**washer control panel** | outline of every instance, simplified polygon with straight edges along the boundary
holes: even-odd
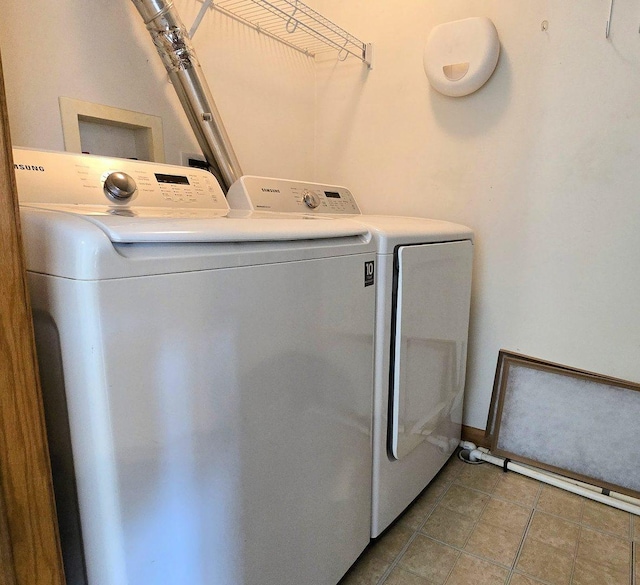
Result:
[[[21,204],[35,204],[96,205],[116,208],[139,207],[184,208],[225,210],[229,208],[221,188],[212,173],[199,169],[158,163],[98,156],[14,148],[13,153],[19,200]]]
[[[243,176],[232,185],[227,195],[227,199],[231,208],[258,211],[267,211],[284,213],[295,212],[309,214],[352,215],[360,215],[361,212],[351,192],[344,187],[298,181],[254,176]]]

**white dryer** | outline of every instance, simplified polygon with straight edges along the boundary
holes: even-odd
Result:
[[[376,285],[376,327],[373,426],[372,538],[380,535],[425,488],[454,451],[460,440],[466,364],[472,270],[473,234],[469,228],[448,222],[417,218],[363,215],[350,191],[343,187],[260,177],[245,176],[236,182],[227,195],[231,208],[293,213],[313,217],[350,217],[363,223],[373,233],[377,248]]]
[[[69,585],[335,585],[370,541],[371,425],[374,290],[365,283],[364,267],[375,259],[375,247],[366,228],[349,220],[310,221],[289,216],[247,220],[229,215],[226,200],[211,174],[195,169],[116,159],[14,149],[28,271],[67,576]]]

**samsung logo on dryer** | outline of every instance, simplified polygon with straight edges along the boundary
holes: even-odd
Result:
[[[18,164],[14,164],[14,169],[17,170],[24,170],[31,171],[44,172],[45,168],[43,166],[33,165]]]
[[[273,193],[279,193],[281,192],[280,189],[268,188],[262,188],[260,189],[264,192]]]

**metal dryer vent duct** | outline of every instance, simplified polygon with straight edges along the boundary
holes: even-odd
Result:
[[[206,159],[225,191],[243,174],[220,115],[214,101],[187,31],[171,0],[132,0],[143,19],[167,71]]]

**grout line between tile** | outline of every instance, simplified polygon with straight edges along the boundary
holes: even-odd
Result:
[[[510,566],[488,558],[467,550],[463,548],[450,544],[428,535],[423,533],[419,535],[437,543],[452,549],[459,553],[463,553],[467,555],[508,570],[512,570]]]
[[[473,526],[462,547],[459,549],[448,544],[447,545],[459,551],[459,555],[442,585],[446,585],[460,558],[463,552],[470,555],[483,560],[487,561],[489,560],[477,555],[469,552],[465,550],[466,545],[471,536],[475,530],[486,508],[491,500],[491,495],[484,504],[481,512],[478,517],[474,522]],[[484,492],[480,492],[486,495],[490,495]]]
[[[531,506],[518,501],[509,499],[491,492],[476,488],[477,487],[471,487],[464,484],[461,484],[454,481],[457,486],[472,490],[489,496],[498,500],[509,503],[518,505],[522,507],[529,508],[533,508],[536,506],[532,504]],[[541,482],[537,482],[540,484],[538,488],[538,493],[536,494],[535,503],[536,505],[542,488]],[[497,487],[499,482],[497,482],[493,489]],[[511,471],[507,473],[516,473]]]
[[[509,578],[511,579],[517,566],[525,541],[529,531],[536,508],[534,507],[531,511],[522,537],[517,551],[510,570],[510,574]]]
[[[581,516],[581,520],[577,521],[549,512],[545,510],[534,508],[534,511],[540,512],[542,514],[554,517],[569,523],[580,526],[580,527],[605,536],[612,537],[622,540],[629,541],[630,539],[614,532],[610,532],[590,525],[582,523],[582,514]]]
[[[579,496],[581,499],[581,506],[579,520],[580,524],[582,524],[584,519],[585,511],[586,508],[585,503],[587,499],[583,496]]]
[[[450,578],[461,557],[462,553],[460,551],[456,559],[456,560],[448,573],[442,585],[446,585]]]
[[[538,491],[534,500],[533,506],[530,513],[529,518],[522,537],[510,570],[509,580],[511,581],[519,560],[527,537],[540,500],[543,488],[543,484],[539,481]]]
[[[577,561],[578,553],[579,548],[582,535],[583,528],[584,528],[582,524],[579,525],[578,538],[576,543],[576,547],[574,551],[570,576],[569,583],[571,585],[573,584]]]
[[[390,564],[378,581],[376,585],[383,585],[391,573],[399,563],[401,558],[420,532],[421,529],[433,513],[446,493],[454,482],[454,480],[450,480],[446,485],[442,492],[435,500],[433,507],[427,514],[423,520],[414,531],[411,536]],[[412,571],[408,571],[414,574]]]
[[[418,533],[419,532],[415,531],[408,540],[396,556],[394,560],[390,564],[378,581],[376,585],[383,585],[392,571],[398,564],[400,559],[415,539]]]
[[[522,571],[513,570],[510,576],[511,579],[514,575],[521,575],[531,580],[537,584],[544,585],[554,585],[554,584],[548,581],[543,580],[538,577],[534,577]]]
[[[459,548],[437,540],[430,537],[426,537],[433,540],[438,543],[446,546],[453,549],[462,554],[463,553],[467,555],[507,570],[511,570],[509,566],[498,562],[498,561],[484,557],[476,553]]]
[[[544,484],[541,482],[537,482],[539,483],[538,492],[535,499],[534,503],[533,508],[536,509],[539,503],[540,498],[543,490]]]
[[[406,572],[410,574],[420,578],[421,579],[426,579],[430,582],[428,583],[432,583],[434,582],[420,574],[412,570],[405,567],[400,567],[402,571]],[[381,582],[380,585],[384,585]],[[389,576],[385,577],[388,578],[388,577]]]

